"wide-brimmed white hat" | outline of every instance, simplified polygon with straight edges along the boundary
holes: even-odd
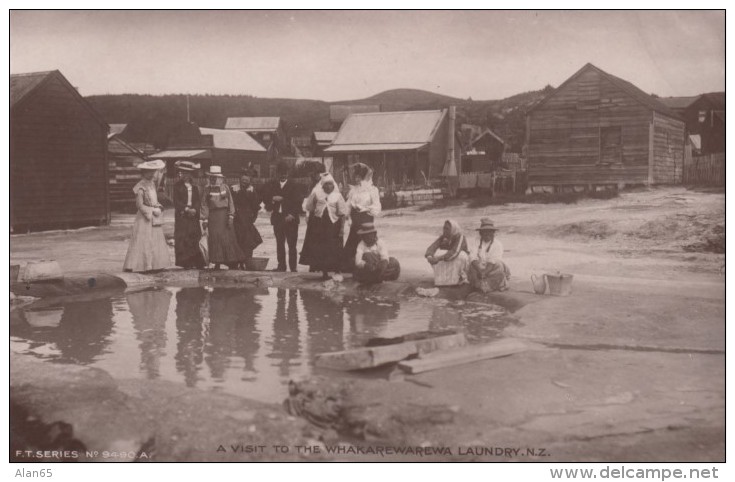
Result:
[[[225,177],[222,173],[221,167],[222,166],[212,165],[207,172],[207,176],[218,177]]]
[[[165,161],[158,159],[160,160],[156,160],[146,161],[141,163],[137,165],[137,168],[141,170],[158,170],[162,169],[166,167]]]

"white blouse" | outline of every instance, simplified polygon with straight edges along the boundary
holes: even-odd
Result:
[[[362,212],[366,212],[372,216],[375,217],[379,215],[382,209],[378,188],[369,182],[363,181],[358,185],[352,186],[347,197],[347,204],[350,209],[355,209]]]
[[[483,263],[493,262],[501,261],[503,256],[503,245],[498,239],[494,239],[491,243],[486,243],[481,240],[476,254],[476,259]]]

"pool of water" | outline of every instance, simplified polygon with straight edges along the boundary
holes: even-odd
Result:
[[[512,319],[506,312],[483,305],[422,298],[391,299],[380,297],[362,297],[295,289],[203,287],[183,288],[161,287],[123,293],[87,301],[70,301],[12,312],[10,321],[11,349],[57,363],[71,363],[101,368],[118,378],[163,379],[201,388],[222,391],[268,402],[281,402],[285,396],[288,379],[313,373],[313,359],[317,354],[362,346],[372,337],[392,337],[423,330],[463,329],[471,342],[494,339]]]

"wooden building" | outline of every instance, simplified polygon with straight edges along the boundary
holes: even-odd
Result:
[[[692,97],[677,97],[661,98],[660,100],[683,118],[686,124],[687,132],[694,146],[700,155],[707,155],[725,152],[725,92],[715,92]]]
[[[121,212],[134,213],[136,209],[133,187],[142,177],[136,165],[148,160],[146,153],[123,139],[120,134],[123,130],[118,130],[119,133],[113,133],[111,125],[111,131],[108,137],[108,161],[110,208],[112,212]]]
[[[587,188],[600,185],[615,186],[681,182],[684,151],[684,122],[677,114],[661,102],[628,82],[605,72],[591,64],[587,64],[528,112],[527,119],[526,140],[530,186],[581,186]]]
[[[170,178],[175,175],[174,162],[180,160],[190,160],[201,163],[203,170],[208,169],[210,165],[220,165],[225,176],[237,178],[248,168],[254,170],[258,177],[267,177],[274,165],[269,159],[266,149],[245,132],[229,130],[201,128],[192,123],[184,126],[170,139],[167,149],[150,156],[156,159],[161,159],[167,162],[167,172]]]
[[[231,117],[226,120],[225,130],[237,131],[246,133],[254,139],[262,146],[266,149],[268,159],[275,163],[282,155],[286,155],[288,150],[287,146],[286,137],[280,117]]]
[[[312,134],[310,142],[311,144],[311,152],[313,153],[313,157],[321,157],[319,158],[330,157],[327,155],[325,155],[324,150],[331,145],[338,132],[317,131]]]
[[[506,147],[505,141],[489,128],[480,129],[471,131],[461,130],[462,146],[462,172],[492,172],[502,168],[502,162]]]
[[[108,125],[102,118],[58,70],[52,71],[10,75],[10,224],[12,232],[24,232],[29,230],[67,228],[109,223],[110,218],[108,180],[107,147]]]
[[[425,185],[428,179],[441,177],[450,156],[450,150],[454,150],[452,155],[459,165],[460,147],[454,132],[454,120],[450,119],[449,110],[443,110],[352,114],[345,121],[329,147],[324,149],[324,154],[333,156],[333,172],[338,183],[344,183],[348,181],[347,171],[350,165],[359,162],[369,165],[374,171],[373,180],[377,185],[391,190],[395,187]]]

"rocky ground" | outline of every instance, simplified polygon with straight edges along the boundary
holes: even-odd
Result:
[[[431,271],[422,256],[424,248],[439,234],[444,219],[455,219],[466,229],[471,245],[477,245],[473,229],[482,217],[494,218],[513,274],[511,292],[471,300],[500,304],[512,310],[520,322],[507,328],[504,335],[535,341],[542,349],[416,375],[377,380],[318,378],[304,384],[327,405],[332,423],[319,427],[288,414],[284,409],[165,384],[106,379],[97,372],[85,374],[105,389],[90,387],[115,410],[124,409],[142,420],[126,427],[136,433],[117,436],[113,427],[106,443],[155,453],[155,460],[233,460],[326,458],[344,460],[412,460],[675,461],[725,461],[725,371],[724,194],[673,187],[629,192],[608,200],[582,200],[574,204],[521,204],[469,207],[466,201],[388,211],[375,223],[403,268],[400,282],[379,289],[394,293],[431,285]],[[47,439],[27,443],[41,447],[49,437],[90,446],[106,446],[87,429],[105,418],[85,404],[74,409],[83,389],[75,390],[39,374],[46,369],[15,355],[11,361],[11,395],[19,427],[36,427]],[[120,216],[107,228],[11,236],[11,264],[40,259],[56,259],[70,276],[119,273],[133,217]],[[529,276],[558,270],[574,275],[573,294],[568,297],[534,296]],[[220,276],[245,281],[324,290],[309,274],[263,277],[232,272]],[[283,444],[292,447],[289,453],[216,451],[222,440],[237,447]],[[438,451],[407,454],[364,453],[364,447],[436,447]],[[273,236],[264,216],[257,221],[266,243],[255,254],[274,258]],[[338,453],[295,453],[300,444],[316,447],[354,447]],[[66,395],[51,399],[42,387],[48,385]],[[439,296],[464,297],[466,293],[447,288]],[[63,367],[71,377],[86,368]],[[67,426],[50,426],[57,421],[72,424],[73,434]],[[341,289],[354,290],[348,280]],[[55,403],[68,397],[65,407]]]

